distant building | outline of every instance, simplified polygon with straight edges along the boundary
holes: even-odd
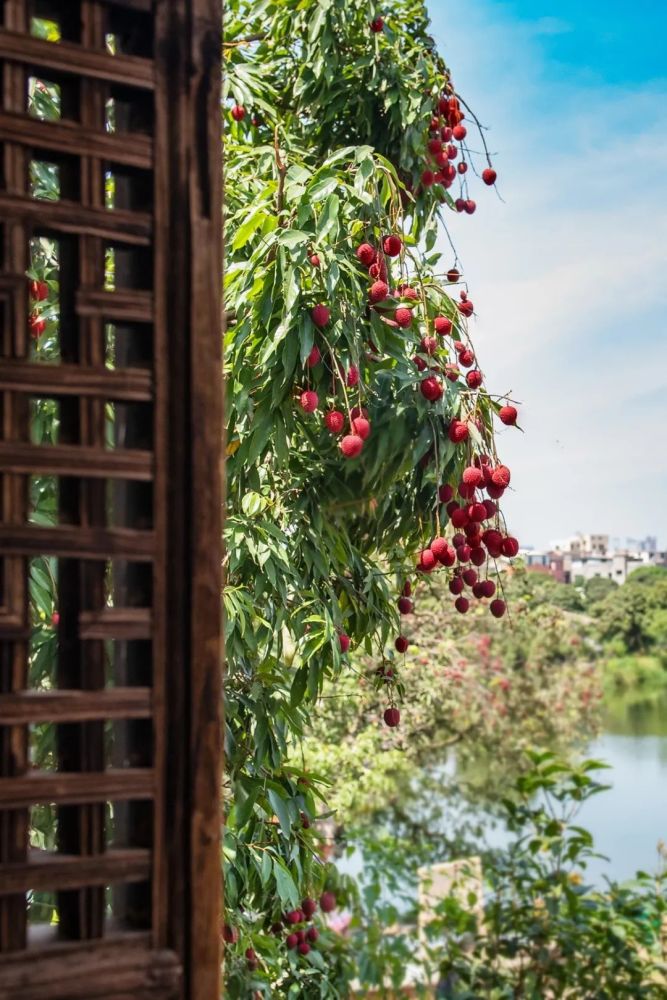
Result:
[[[649,536],[641,540],[627,539],[622,543],[615,538],[612,543],[608,534],[577,534],[565,540],[554,542],[548,550],[525,549],[520,552],[528,570],[549,574],[560,582],[570,583],[579,578],[585,581],[597,577],[611,580],[619,584],[624,583],[633,571],[643,566],[655,565],[667,567],[667,552],[657,550],[657,537]]]

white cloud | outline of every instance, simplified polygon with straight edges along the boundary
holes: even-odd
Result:
[[[576,530],[602,530],[618,535],[664,534],[667,467],[660,453],[660,433],[667,420],[667,345],[663,336],[667,311],[667,283],[664,278],[667,237],[667,101],[659,83],[628,90],[585,83],[585,73],[552,81],[539,44],[545,23],[521,24],[505,21],[503,6],[475,0],[466,5],[465,24],[440,23],[434,8],[436,35],[454,69],[457,86],[484,122],[493,122],[489,143],[498,154],[499,185],[505,204],[473,180],[478,209],[474,216],[452,217],[450,231],[462,259],[478,315],[474,335],[491,391],[512,390],[521,401],[525,435],[505,430],[501,438],[503,456],[512,467],[516,491],[506,506],[514,528],[527,543],[541,544]]]

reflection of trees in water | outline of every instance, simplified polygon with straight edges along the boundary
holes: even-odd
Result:
[[[664,744],[661,750],[667,760],[667,687],[657,690],[649,691],[636,689],[620,694],[609,696],[605,699],[605,707],[603,721],[605,731],[613,735],[637,737],[665,737]]]

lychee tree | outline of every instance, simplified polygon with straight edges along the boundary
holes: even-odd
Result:
[[[295,766],[294,750],[320,697],[331,695],[355,648],[378,658],[377,718],[393,729],[410,699],[400,621],[413,607],[431,572],[446,574],[460,614],[478,600],[497,618],[506,611],[495,577],[495,559],[518,552],[497,507],[511,477],[496,453],[493,422],[516,423],[516,408],[487,390],[469,333],[474,307],[456,261],[434,250],[440,226],[477,208],[467,187],[472,174],[480,191],[497,179],[489,161],[472,157],[466,139],[471,118],[429,33],[425,6],[415,0],[388,3],[380,10],[361,0],[275,0],[258,4],[235,0],[227,8],[225,43],[226,276],[225,281],[228,485],[227,556],[225,600],[227,619],[227,754],[226,901],[227,979],[229,995],[334,996],[341,968],[334,936],[321,924],[317,934],[303,899],[320,898],[324,909],[339,890],[336,872],[319,859],[316,819],[327,812],[319,778]],[[474,145],[486,148],[479,130]]]

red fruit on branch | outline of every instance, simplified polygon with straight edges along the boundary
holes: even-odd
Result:
[[[463,508],[457,508],[452,514],[450,519],[452,524],[455,528],[463,528],[469,521],[467,510]]]
[[[462,475],[462,482],[466,485],[475,488],[479,486],[483,481],[484,477],[481,469],[474,466],[470,466],[465,468]]]
[[[315,345],[311,350],[306,360],[306,365],[309,367],[314,367],[320,362],[321,358],[321,353],[318,347]]]
[[[286,936],[285,941],[288,949],[292,950],[296,948],[299,942],[299,938],[297,933],[292,932]]]
[[[474,363],[475,358],[473,353],[470,349],[464,348],[459,354],[459,361],[462,366],[468,368]]]
[[[295,925],[299,923],[301,918],[301,914],[300,910],[293,910],[287,912],[284,917],[285,922],[289,925]]]
[[[490,612],[495,618],[499,618],[503,617],[506,611],[506,605],[504,601],[500,599],[496,599],[491,602],[489,608]]]
[[[457,575],[452,578],[449,583],[449,588],[450,592],[454,595],[459,595],[463,592],[464,588],[464,583],[462,577]]]
[[[456,419],[451,422],[448,433],[449,440],[455,443],[460,443],[468,439],[469,433],[467,424],[459,420]]]
[[[472,587],[472,593],[475,598],[480,599],[484,597],[484,585],[483,581],[477,581]]]
[[[473,503],[468,508],[468,516],[471,522],[481,524],[486,518],[486,509],[482,503]]]
[[[299,942],[297,951],[298,950],[299,954],[304,956],[310,953],[311,949],[310,944],[305,940]]]
[[[407,615],[412,613],[414,609],[413,602],[409,598],[405,596],[401,596],[398,600],[397,605],[400,615]]]
[[[491,475],[491,483],[496,486],[504,489],[508,487],[510,482],[511,476],[510,469],[504,465],[499,465],[492,470]]]
[[[448,541],[443,537],[437,537],[431,542],[430,550],[435,558],[439,560],[444,556],[448,549]]]
[[[449,144],[446,149],[446,153],[448,160],[453,160],[457,158],[458,154],[458,150],[456,146]]]
[[[465,300],[457,304],[457,306],[462,315],[469,317],[473,314],[474,310],[474,304],[469,300]]]
[[[424,170],[421,175],[421,182],[424,187],[429,187],[433,185],[435,180],[435,174],[430,170]]]
[[[402,247],[402,241],[398,235],[387,235],[383,241],[383,249],[386,255],[390,257],[395,257],[399,255]]]
[[[305,390],[300,397],[300,405],[305,413],[311,413],[317,410],[319,402],[317,393],[311,390]]]
[[[484,592],[484,596],[488,598],[492,597],[495,593],[496,589],[495,583],[491,580],[483,580]]]
[[[436,557],[430,549],[423,549],[420,553],[417,565],[417,569],[422,572],[430,573],[436,567],[437,561]]]
[[[398,708],[394,707],[388,707],[384,713],[384,721],[387,726],[392,728],[398,726],[400,721],[400,712]]]
[[[460,280],[460,275],[459,271],[455,268],[450,268],[447,273],[447,278],[448,282],[452,283],[456,283]]]
[[[437,316],[434,321],[435,332],[442,336],[450,334],[452,330],[453,324],[447,317]]]
[[[470,546],[466,544],[458,546],[456,550],[456,555],[458,562],[463,563],[470,561],[471,551],[472,551]]]
[[[342,431],[345,423],[345,419],[343,413],[336,410],[328,412],[325,416],[324,421],[327,428],[331,433],[337,434]]]
[[[412,360],[415,365],[420,372],[426,370],[427,366],[425,361],[417,355],[415,355]]]
[[[463,175],[467,172],[468,168],[468,164],[464,161],[463,161],[458,164],[458,165],[457,169],[459,174]]]
[[[472,215],[476,210],[476,203],[473,199],[469,199],[465,201],[464,210],[467,214]]]
[[[498,415],[502,423],[508,426],[513,426],[516,424],[518,416],[518,410],[513,406],[507,405],[500,408]]]
[[[438,345],[436,338],[429,336],[424,336],[420,342],[420,350],[428,355],[432,355],[436,352]]]
[[[350,365],[346,377],[346,383],[348,387],[355,387],[359,383],[360,373],[358,367],[355,365]]]
[[[328,324],[330,317],[330,311],[326,306],[319,304],[314,307],[311,311],[311,317],[313,322],[319,327],[323,327]]]
[[[371,426],[368,420],[362,416],[353,419],[351,423],[352,432],[357,435],[364,441],[368,438],[371,432]]]
[[[403,636],[398,636],[395,641],[394,645],[397,652],[401,653],[405,653],[407,651],[409,643],[407,638]]]
[[[452,139],[453,135],[453,129],[449,126],[444,126],[441,130],[441,137],[444,142],[448,142]]]
[[[429,376],[420,383],[420,390],[423,397],[428,401],[435,402],[439,400],[443,394],[443,389],[442,385],[438,379],[432,376]]]
[[[369,291],[369,298],[372,303],[377,303],[386,299],[388,295],[389,291],[388,285],[384,281],[378,280],[373,283]]]
[[[520,546],[518,540],[513,537],[509,536],[503,539],[501,547],[502,549],[502,554],[508,558],[513,558],[518,554]]]
[[[223,940],[228,944],[235,944],[238,940],[238,930],[227,923],[224,922],[222,932]]]
[[[319,936],[319,932],[316,927],[310,927],[306,933],[307,940],[312,943],[314,943],[318,940]]]
[[[489,483],[486,487],[489,497],[495,500],[500,499],[503,495],[505,491],[505,487],[494,485],[493,483]]]
[[[340,446],[341,451],[345,458],[352,459],[358,457],[363,448],[363,439],[357,434],[345,435],[341,441]]]
[[[448,484],[444,484],[439,487],[438,495],[440,503],[447,503],[452,500],[454,493],[453,488]]]
[[[410,597],[412,594],[412,586],[410,580],[405,580],[401,593],[405,597]]]
[[[466,585],[471,587],[475,585],[477,581],[477,573],[475,569],[470,568],[463,570],[462,577]]]
[[[455,202],[455,208],[458,213],[465,212],[466,200],[462,198],[457,198]]]
[[[336,897],[334,893],[330,891],[326,891],[321,894],[319,902],[322,912],[329,913],[336,909],[337,903]]]
[[[492,168],[487,168],[483,170],[482,175],[483,182],[489,186],[491,186],[495,184],[497,177],[496,171]]]
[[[487,519],[493,517],[497,512],[498,508],[495,502],[489,499],[485,499],[483,502],[485,509],[486,509]]]
[[[429,126],[429,131],[433,132],[438,130],[440,127],[440,121],[439,117],[434,116],[431,120]]]
[[[321,263],[319,256],[316,254],[312,254],[309,259],[310,262],[313,267],[319,268]]]
[[[355,252],[357,258],[364,266],[369,267],[373,264],[376,258],[376,251],[369,243],[363,243],[359,246],[358,246]]]
[[[419,295],[417,291],[410,286],[404,284],[397,287],[396,292],[397,297],[408,298],[408,299],[418,301],[419,299]]]
[[[475,390],[481,386],[483,381],[482,373],[478,369],[473,369],[466,374],[466,382],[469,388]]]
[[[395,311],[394,318],[400,328],[407,328],[412,324],[413,314],[409,308],[404,307],[400,307]]]
[[[44,301],[48,298],[49,292],[48,285],[43,280],[33,280],[30,284],[30,296],[36,301]]]
[[[380,16],[370,22],[370,28],[373,33],[378,33],[382,31],[384,26],[384,21]]]
[[[465,614],[469,609],[469,600],[463,596],[459,596],[455,602],[455,607],[458,613]]]
[[[244,107],[237,104],[232,107],[231,112],[231,116],[235,121],[240,122],[245,117],[246,111]]]
[[[340,632],[338,636],[339,642],[340,651],[344,654],[348,652],[350,645],[350,639],[348,635],[344,632]]]
[[[436,156],[442,152],[442,142],[437,138],[433,138],[429,140],[427,146],[428,150],[432,155]]]
[[[452,130],[452,135],[455,140],[461,141],[465,138],[467,134],[467,130],[465,126],[459,124],[454,126]]]
[[[486,560],[486,552],[479,545],[475,545],[471,550],[471,554],[470,559],[473,564],[478,567],[482,566]]]
[[[446,551],[443,555],[439,560],[442,565],[446,567],[451,568],[455,564],[456,558],[456,554],[453,549],[448,547]]]

